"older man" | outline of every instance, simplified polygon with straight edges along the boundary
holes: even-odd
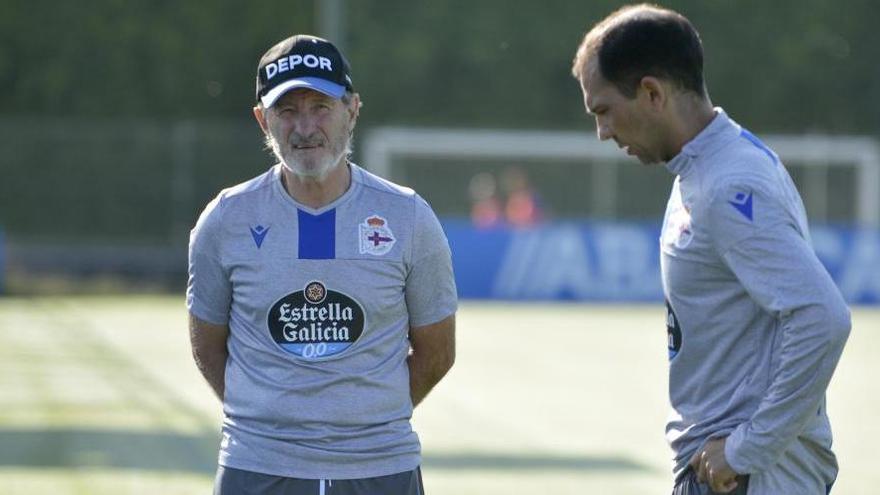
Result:
[[[330,41],[298,34],[271,47],[259,61],[254,114],[279,162],[259,177],[222,191],[205,209],[191,234],[187,299],[193,355],[200,371],[223,403],[224,417],[215,494],[421,495],[420,442],[410,423],[412,411],[453,364],[456,297],[448,243],[431,207],[414,192],[373,175],[349,161],[351,138],[362,102],[353,88],[348,62]]]
[[[666,435],[675,454],[676,494],[739,493],[753,495],[825,495],[838,473],[837,463],[831,448],[831,430],[825,407],[825,392],[840,357],[850,329],[849,312],[840,293],[810,246],[807,220],[801,198],[777,155],[719,108],[713,108],[703,80],[703,50],[698,34],[687,19],[676,12],[644,4],[622,8],[591,28],[577,51],[572,72],[581,84],[586,111],[595,117],[599,139],[613,139],[619,147],[645,164],[663,163],[675,177],[661,236],[661,274],[666,297],[670,365],[669,390],[672,409]]]

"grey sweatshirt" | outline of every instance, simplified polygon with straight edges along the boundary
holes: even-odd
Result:
[[[729,435],[724,452],[733,470],[759,478],[749,492],[761,493],[762,484],[779,493],[812,493],[814,487],[833,482],[838,468],[831,447],[832,434],[824,406],[825,392],[850,332],[850,314],[843,298],[811,247],[805,210],[797,190],[777,155],[718,108],[714,120],[666,166],[676,177],[668,204],[661,236],[661,268],[664,293],[667,300],[670,368],[669,391],[672,409],[665,432],[675,455],[675,471],[681,471],[706,440]]]

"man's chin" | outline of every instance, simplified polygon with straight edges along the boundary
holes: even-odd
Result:
[[[299,177],[317,180],[323,180],[336,166],[332,164],[324,164],[313,166],[307,166],[300,163],[293,162],[286,160],[282,160],[282,165],[290,172]]]

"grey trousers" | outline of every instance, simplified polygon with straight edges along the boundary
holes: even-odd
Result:
[[[319,479],[301,479],[276,476],[219,466],[215,478],[214,495],[424,495],[424,491],[420,468],[405,472],[390,475],[371,478],[341,480]]]
[[[695,471],[689,467],[680,474],[676,480],[672,495],[716,495],[716,492],[712,491],[707,484],[699,483]],[[748,490],[749,476],[737,476],[738,487],[733,491],[725,495],[746,495]]]

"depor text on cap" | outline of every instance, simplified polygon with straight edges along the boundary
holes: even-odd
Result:
[[[346,90],[353,91],[349,64],[339,50],[327,40],[309,35],[295,35],[276,44],[265,53],[259,62],[256,83],[256,98],[266,108],[271,107],[281,95],[295,88],[308,88],[338,99],[342,97]]]

